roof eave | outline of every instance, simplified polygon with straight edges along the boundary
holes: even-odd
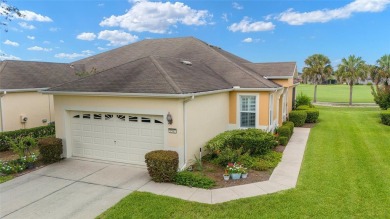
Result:
[[[105,92],[82,92],[60,91],[51,91],[43,90],[39,92],[46,94],[61,95],[87,96],[106,96],[129,97],[145,97],[168,98],[185,98],[195,96],[199,96],[226,92],[235,91],[270,91],[268,92],[276,91],[282,89],[283,89],[283,87],[271,88],[247,88],[233,87],[235,88],[224,89],[211,91],[199,92],[180,94],[170,94],[148,93],[127,93]]]
[[[16,93],[19,92],[37,92],[42,91],[50,88],[27,88],[25,89],[0,89],[0,92]]]
[[[264,76],[265,79],[291,79],[294,77],[292,76]]]

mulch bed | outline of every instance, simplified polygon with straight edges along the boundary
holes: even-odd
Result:
[[[225,168],[219,166],[203,160],[202,162],[203,164],[203,174],[208,177],[212,179],[216,182],[216,186],[212,189],[222,188],[253,183],[270,180],[269,179],[273,170],[262,171],[250,170],[248,172],[248,177],[244,179],[240,179],[236,180],[228,179],[230,180],[226,181],[223,179],[223,175],[225,171]],[[281,152],[281,153],[284,151],[285,147],[280,145],[275,148],[274,151]]]

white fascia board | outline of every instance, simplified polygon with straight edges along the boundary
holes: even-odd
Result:
[[[184,98],[198,96],[213,94],[234,91],[275,91],[281,89],[283,89],[283,87],[275,88],[244,88],[234,87],[236,88],[232,88],[212,91],[192,93],[180,94],[169,94],[147,93],[126,93],[104,92],[77,92],[55,91],[47,91],[43,90],[39,92],[46,94],[61,95],[89,96],[107,96],[130,97],[145,97],[168,98]]]
[[[265,79],[289,79],[293,78],[293,76],[264,76]]]
[[[39,92],[50,88],[27,88],[25,89],[0,89],[0,92],[17,93],[15,92],[30,92],[35,91]]]

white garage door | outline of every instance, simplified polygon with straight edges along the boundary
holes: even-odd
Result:
[[[74,156],[129,163],[141,165],[145,165],[144,155],[149,151],[163,149],[164,143],[163,120],[163,116],[137,115],[115,113],[80,112],[71,112],[71,126],[72,154]]]

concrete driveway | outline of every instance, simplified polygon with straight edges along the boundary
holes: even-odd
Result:
[[[116,164],[74,159],[67,159],[65,160],[45,167],[41,169],[11,180],[0,185],[0,218],[93,218],[100,214],[116,203],[124,197],[149,182],[150,178],[145,168]]]

